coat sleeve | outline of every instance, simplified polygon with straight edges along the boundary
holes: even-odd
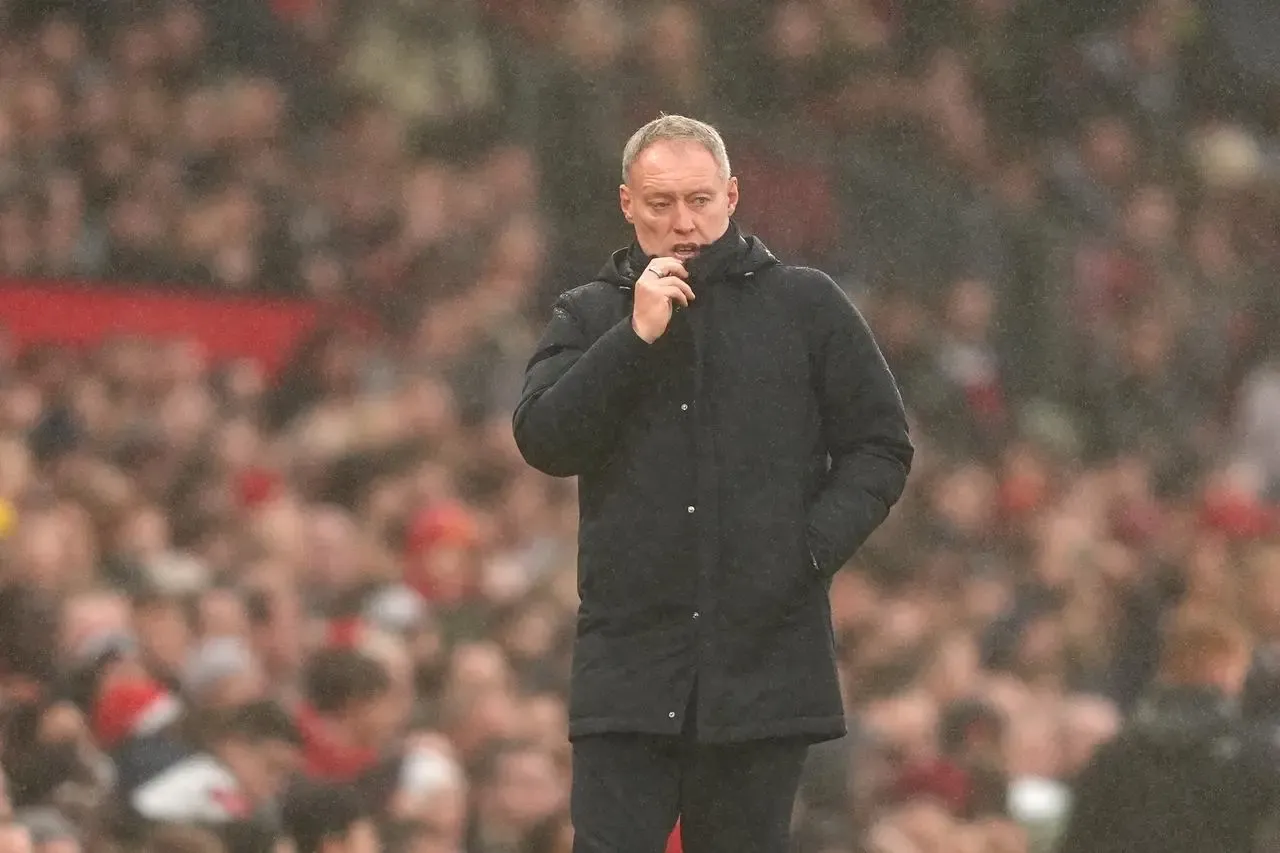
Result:
[[[822,273],[817,319],[820,328],[815,379],[822,421],[823,438],[831,461],[827,477],[808,514],[808,535],[812,560],[819,571],[829,577],[842,567],[881,523],[902,494],[913,457],[904,407],[896,382],[863,317],[835,282]]]
[[[558,298],[550,321],[527,368],[522,395],[513,417],[514,438],[527,463],[550,476],[571,477],[600,466],[607,459],[644,373],[643,367],[651,347],[635,333],[628,316],[592,342],[588,337],[569,293]]]

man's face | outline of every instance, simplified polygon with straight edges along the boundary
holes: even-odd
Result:
[[[538,751],[531,750],[508,755],[501,763],[493,793],[495,806],[503,821],[518,828],[527,829],[554,813],[563,804],[562,786],[554,765],[550,757]]]
[[[406,705],[403,692],[393,687],[378,696],[353,705],[347,717],[353,738],[363,747],[373,749],[381,749],[393,740],[402,728],[409,709]]]
[[[29,831],[21,826],[11,824],[0,828],[0,853],[31,853],[33,846]]]
[[[300,750],[288,742],[270,740],[263,742],[233,740],[224,745],[220,756],[235,776],[246,796],[256,804],[268,803],[278,797],[288,780],[297,770],[301,762]]]
[[[180,603],[167,601],[138,608],[134,616],[134,626],[144,654],[148,661],[160,667],[167,672],[178,672],[185,662],[190,643],[190,629],[185,612]]]
[[[709,150],[697,143],[681,141],[660,141],[643,150],[631,168],[627,183],[620,187],[620,203],[625,218],[634,225],[637,239],[642,249],[651,256],[674,257],[685,263],[725,233],[738,201],[737,180],[721,174],[715,159]]]

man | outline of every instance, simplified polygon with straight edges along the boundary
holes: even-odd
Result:
[[[398,733],[402,720],[402,703],[396,695],[395,684],[386,666],[362,650],[337,647],[322,649],[313,656],[306,673],[306,703],[298,711],[298,723],[303,737],[305,770],[310,777],[328,782],[354,783],[363,779],[377,768],[386,748]]]
[[[377,829],[373,817],[367,811],[358,792],[349,786],[303,783],[286,798],[283,813],[283,823],[297,853],[375,853],[380,849]]]
[[[233,710],[209,738],[208,749],[174,765],[138,788],[131,797],[131,804],[138,816],[151,823],[186,823],[222,829],[239,824],[251,824],[270,812],[289,778],[300,768],[301,737],[286,710],[270,702],[255,702]]]
[[[1077,780],[1073,808],[1059,853],[1180,853],[1251,851],[1257,835],[1280,802],[1280,776],[1273,739],[1261,736],[1242,722],[1236,706],[1250,664],[1251,644],[1236,622],[1194,612],[1180,612],[1166,632],[1158,684],[1117,738],[1101,747]]]
[[[570,714],[574,777],[571,801],[577,853],[659,853],[678,815],[687,853],[782,851],[807,744],[842,736],[845,724],[834,658],[828,591],[833,576],[885,517],[902,492],[913,452],[897,387],[864,321],[835,283],[819,271],[783,264],[731,220],[740,198],[722,139],[710,125],[680,116],[663,116],[640,129],[625,146],[620,200],[623,216],[635,227],[636,243],[614,255],[596,280],[562,295],[531,363],[513,423],[517,444],[528,463],[550,475],[580,477],[579,611]]]
[[[34,847],[30,831],[22,825],[14,823],[0,824],[0,853],[33,853]]]
[[[474,778],[476,789],[474,820],[467,849],[479,853],[514,853],[523,849],[532,831],[541,823],[562,811],[564,804],[564,780],[557,770],[553,756],[531,742],[500,741],[491,746],[480,756]]]

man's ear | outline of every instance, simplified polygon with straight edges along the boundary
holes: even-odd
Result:
[[[624,218],[628,223],[633,222],[633,215],[632,211],[633,199],[628,187],[624,184],[619,185],[619,204]]]

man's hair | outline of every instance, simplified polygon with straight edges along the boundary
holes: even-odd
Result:
[[[319,853],[327,839],[347,837],[357,822],[370,817],[357,792],[349,786],[304,782],[297,785],[290,791],[283,804],[282,819],[285,831],[294,842],[296,853]]]
[[[731,174],[730,163],[725,144],[719,132],[711,125],[701,121],[683,116],[662,114],[642,127],[633,134],[625,145],[622,158],[622,182],[627,184],[632,167],[643,152],[658,142],[682,142],[698,144],[705,148],[715,159],[720,177],[727,180]]]
[[[1168,682],[1178,684],[1198,684],[1212,678],[1212,672],[1224,663],[1247,656],[1253,644],[1245,628],[1236,620],[1227,616],[1184,608],[1174,614],[1164,629],[1160,670],[1161,677]]]
[[[382,664],[364,652],[346,648],[324,649],[314,656],[308,668],[305,681],[307,698],[314,710],[322,714],[340,713],[354,704],[382,697],[391,687],[390,675]]]
[[[254,743],[278,741],[300,746],[302,742],[302,736],[294,720],[284,708],[272,701],[262,700],[244,704],[231,710],[211,728],[214,741],[234,738]]]

